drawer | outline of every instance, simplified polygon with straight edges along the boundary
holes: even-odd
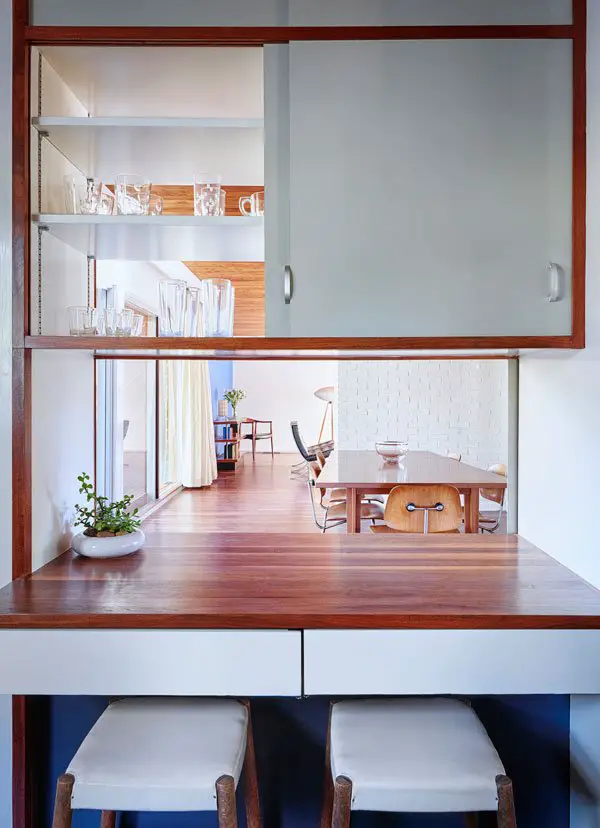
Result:
[[[299,631],[233,630],[1,630],[0,635],[0,694],[148,695],[297,696],[301,695],[301,635]]]
[[[600,630],[471,630],[342,630],[306,631],[304,636],[305,694],[310,695],[497,694],[600,694]]]

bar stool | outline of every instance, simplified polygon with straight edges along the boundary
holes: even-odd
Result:
[[[320,828],[348,828],[352,811],[420,812],[434,813],[459,812],[467,814],[468,825],[477,825],[477,812],[496,811],[498,828],[516,828],[512,786],[499,757],[478,717],[466,703],[450,698],[413,698],[342,701],[331,705],[326,754],[325,793]]]
[[[102,811],[101,828],[115,828],[117,811],[217,811],[219,828],[237,828],[235,791],[243,769],[244,775],[247,828],[260,828],[261,822],[255,757],[249,705],[233,700],[215,700],[176,698],[128,698],[112,702],[87,735],[64,774],[57,781],[53,828],[71,828],[72,810],[89,809]]]

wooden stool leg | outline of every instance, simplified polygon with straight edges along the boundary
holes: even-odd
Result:
[[[101,818],[100,828],[116,828],[116,812],[112,811],[102,811]]]
[[[498,828],[516,828],[516,821],[512,783],[508,776],[500,775],[496,777],[498,797],[498,811],[497,822]]]
[[[338,776],[335,781],[333,803],[333,811],[332,828],[349,828],[350,824],[351,810],[352,784],[351,780],[343,776]]]
[[[75,781],[72,774],[62,774],[57,781],[55,802],[52,828],[71,828],[72,820],[71,799],[73,786]]]
[[[216,786],[218,821],[219,828],[237,828],[236,800],[235,793],[235,782],[232,776],[224,775],[217,780]]]
[[[247,704],[248,718],[246,750],[244,764],[244,785],[246,816],[247,828],[262,828],[262,822],[260,808],[256,758],[255,751],[252,725],[250,713],[250,706]]]
[[[320,828],[331,828],[332,824],[333,810],[333,796],[334,792],[330,758],[331,754],[331,748],[330,744],[331,736],[331,722],[333,707],[333,703],[330,703],[326,739],[325,764],[323,802],[322,807]]]

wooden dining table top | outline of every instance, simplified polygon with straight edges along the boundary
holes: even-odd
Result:
[[[121,559],[92,560],[69,552],[0,590],[0,628],[83,629],[421,629],[600,628],[600,592],[527,541],[515,535],[362,535],[295,533],[228,533],[166,532],[156,529],[148,531],[145,547],[137,553]]]
[[[367,487],[372,484],[378,489],[390,489],[400,484],[443,484],[452,485],[458,488],[504,488],[508,485],[506,477],[472,466],[460,461],[428,451],[410,451],[403,457],[398,465],[385,464],[382,458],[374,450],[335,450],[330,454],[318,479],[319,488],[347,487]]]

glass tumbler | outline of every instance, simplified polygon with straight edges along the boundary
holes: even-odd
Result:
[[[264,192],[258,191],[249,196],[240,198],[239,201],[239,207],[241,214],[249,216],[264,216]],[[250,208],[247,211],[246,207]]]
[[[226,192],[222,187],[220,191],[219,210],[219,216],[226,216]]]
[[[133,310],[125,309],[117,313],[116,326],[116,336],[131,336],[133,323]]]
[[[134,174],[120,174],[115,177],[115,189],[117,205],[117,213],[123,215],[148,215],[151,191],[151,182],[146,178],[140,175]]]
[[[167,280],[159,282],[159,336],[183,336],[185,330],[186,282],[182,280]]]
[[[208,309],[208,315],[210,322],[210,336],[225,337],[232,335],[233,327],[233,287],[231,281],[222,279],[204,279]]]
[[[216,216],[220,215],[221,200],[221,176],[216,174],[201,173],[194,176],[194,214],[198,216]]]
[[[104,336],[116,336],[117,316],[117,311],[113,308],[107,308],[99,312],[99,333]]]
[[[187,287],[186,292],[186,312],[185,335],[191,337],[200,337],[204,336],[204,304],[203,300],[204,294],[203,288],[201,287]]]
[[[103,184],[101,180],[92,178],[84,179],[70,175],[65,175],[63,178],[65,201],[65,209],[68,214],[99,214],[103,189]]]
[[[133,319],[131,331],[131,336],[142,336],[143,326],[144,320],[144,316],[140,314],[133,314]]]
[[[151,195],[149,202],[149,214],[157,216],[162,215],[164,205],[164,201],[162,197],[157,195]]]
[[[98,331],[98,312],[96,308],[83,306],[72,306],[68,308],[69,327],[70,335],[75,336],[95,336]]]

